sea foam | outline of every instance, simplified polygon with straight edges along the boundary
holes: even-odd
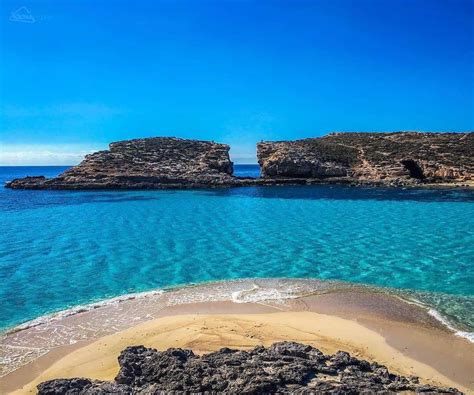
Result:
[[[462,331],[455,328],[449,321],[449,320],[436,310],[432,308],[428,308],[428,314],[433,317],[440,322],[446,327],[452,331],[456,336],[461,337],[466,339],[472,343],[474,343],[474,332]]]
[[[215,282],[129,294],[75,307],[40,317],[17,326],[2,334],[2,357],[0,361],[0,377],[40,357],[54,348],[96,338],[123,330],[139,323],[159,317],[162,309],[172,306],[194,303],[229,301],[237,303],[268,303],[284,305],[290,300],[313,294],[318,294],[347,289],[361,290],[365,292],[384,292],[400,298],[400,303],[416,304],[456,335],[474,343],[474,333],[461,330],[451,323],[446,317],[433,307],[410,294],[395,290],[375,288],[342,282],[301,279],[247,279],[243,280]]]

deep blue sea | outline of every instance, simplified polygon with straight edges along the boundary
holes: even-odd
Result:
[[[7,180],[28,175],[54,176],[66,169],[59,167],[0,167],[0,328],[6,328],[57,310],[128,293],[213,280],[272,277],[333,279],[405,290],[416,294],[468,329],[474,328],[474,192],[465,190],[413,190],[327,186],[261,187],[184,191],[26,191],[5,189],[2,184]],[[258,176],[258,166],[236,166],[236,175]]]

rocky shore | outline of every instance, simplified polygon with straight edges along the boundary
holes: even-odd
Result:
[[[259,179],[234,177],[233,166],[229,156],[229,146],[212,142],[163,137],[139,139],[111,143],[108,150],[87,155],[80,164],[69,169],[57,177],[49,179],[42,177],[27,177],[6,182],[5,187],[17,189],[155,189],[225,187],[255,185],[302,185],[323,183],[338,184],[395,186],[438,185],[472,185],[474,181],[474,133],[432,133],[399,132],[395,133],[333,133],[324,137],[292,141],[272,142],[262,142],[257,145],[257,155],[262,175]]]
[[[69,169],[57,177],[50,179],[43,177],[29,177],[14,180],[6,184],[6,187],[21,189],[151,189],[155,188],[198,187],[234,184],[233,165],[229,157],[229,146],[212,142],[163,137],[139,139],[110,143],[109,150],[96,152],[86,156],[80,164]]]
[[[260,142],[257,147],[257,154],[263,177],[272,179],[285,178],[325,179],[366,184],[401,185],[440,183],[466,183],[474,179],[474,133],[432,133],[399,132],[395,133],[333,133],[321,138],[313,138],[294,141],[272,142]]]
[[[385,366],[358,359],[345,352],[340,351],[332,355],[325,355],[314,347],[293,342],[278,342],[267,348],[260,345],[249,351],[232,350],[228,348],[200,356],[196,355],[190,350],[171,348],[163,352],[141,346],[129,347],[122,351],[118,359],[120,369],[113,382],[93,380],[83,378],[57,379],[41,383],[38,387],[38,395],[67,394],[133,394],[183,393],[243,393],[247,394],[280,393],[330,392],[335,394],[413,391],[417,393],[426,392],[432,393],[461,394],[457,389],[421,384],[416,377],[405,377],[390,373]]]

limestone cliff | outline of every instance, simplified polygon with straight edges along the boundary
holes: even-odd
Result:
[[[379,183],[387,184],[446,183],[462,183],[474,180],[474,133],[432,133],[399,132],[395,133],[334,133],[323,137],[292,141],[274,142],[260,142],[257,147],[257,154],[263,177],[267,179],[294,178],[337,180],[341,182]]]
[[[80,164],[69,169],[56,178],[48,179],[41,177],[29,177],[12,181],[5,186],[13,188],[38,189],[119,189],[208,186],[232,183],[233,165],[229,157],[229,146],[212,142],[163,137],[131,140],[111,143],[108,150],[96,152],[86,156]]]
[[[278,142],[260,142],[257,147],[257,154],[262,174],[260,179],[244,179],[233,176],[233,165],[229,157],[229,146],[212,142],[163,137],[140,139],[111,143],[108,150],[87,155],[82,163],[51,179],[40,177],[27,177],[7,182],[5,187],[21,189],[149,189],[172,188],[196,188],[222,186],[334,183],[350,183],[373,185],[463,184],[474,185],[474,133],[430,133],[401,132],[397,133],[335,133],[319,138]]]

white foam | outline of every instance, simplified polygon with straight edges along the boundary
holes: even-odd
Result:
[[[418,306],[427,310],[428,314],[434,318],[443,325],[451,331],[452,331],[454,335],[464,338],[473,343],[474,343],[474,332],[461,331],[456,328],[450,323],[448,319],[443,316],[440,312],[433,308],[429,306],[429,304],[420,301],[412,296],[401,296],[394,293],[390,293],[393,295],[398,297],[406,303],[411,304]]]
[[[57,321],[70,316],[107,306],[120,303],[124,301],[143,298],[151,296],[160,295],[164,293],[163,289],[137,293],[132,293],[88,304],[76,306],[65,310],[45,315],[16,326],[8,332],[14,332],[30,328],[53,321]]]
[[[170,298],[165,302],[170,305],[216,301],[231,300],[237,303],[244,303],[285,300],[297,298],[309,293],[328,290],[328,289],[348,286],[341,282],[326,281],[303,279],[259,279],[258,282],[262,282],[265,286],[259,286],[251,279],[242,279],[238,280],[221,281],[181,286],[170,288],[128,294],[74,307],[45,315],[18,325],[2,333],[9,334],[56,321],[78,314],[104,307],[114,305],[127,300],[140,299],[167,294]],[[236,291],[231,290],[236,288],[241,288]]]
[[[428,309],[428,311],[429,316],[430,315],[440,322],[454,333],[456,336],[464,338],[473,343],[474,343],[474,332],[461,331],[456,329],[449,321],[436,310],[432,308]]]
[[[236,303],[259,303],[267,301],[280,302],[284,303],[285,300],[299,298],[305,294],[305,290],[294,284],[290,284],[286,283],[284,287],[272,286],[262,287],[253,283],[251,288],[247,288],[234,291],[228,294],[229,289],[223,289],[212,294],[203,294],[190,292],[190,294],[176,294],[173,299],[168,301],[169,304],[179,304],[197,302],[225,300],[231,300]],[[104,307],[120,303],[124,301],[162,295],[166,292],[163,290],[153,290],[144,292],[132,293],[88,304],[76,306],[68,309],[42,316],[19,325],[6,332],[5,334],[19,331],[55,321],[59,321],[67,317]],[[404,302],[417,305],[426,308],[429,314],[449,329],[457,336],[464,338],[473,343],[474,343],[474,332],[461,331],[456,328],[443,316],[438,311],[422,302],[412,297],[400,297]],[[206,284],[202,284],[198,287],[188,286],[173,289],[174,291],[179,290],[197,290],[206,288]],[[231,282],[219,282],[212,285],[218,286],[225,285],[239,284],[239,281]],[[321,290],[328,287],[332,282],[329,281],[320,283]],[[250,285],[248,280],[241,280],[242,285]],[[313,284],[313,292],[318,288]],[[141,318],[134,317],[135,321]]]
[[[133,323],[143,322],[156,317],[159,311],[167,306],[213,301],[223,301],[228,300],[238,303],[279,303],[283,306],[287,300],[317,293],[324,293],[332,290],[353,287],[353,284],[340,282],[294,279],[241,279],[243,280],[204,283],[197,286],[191,285],[163,290],[158,290],[129,294],[97,302],[79,306],[41,317],[18,326],[5,333],[0,333],[3,349],[0,361],[0,377],[37,358],[55,347],[101,336],[127,328]],[[459,330],[437,311],[428,305],[411,296],[391,291],[390,294],[398,297],[405,302],[421,306],[433,317],[458,336],[474,343],[474,333]],[[97,310],[84,320],[66,319],[71,316],[92,311]],[[39,348],[32,351],[24,347],[37,343]],[[121,303],[139,298],[137,303]],[[35,329],[23,331],[33,327]]]
[[[279,301],[283,302],[284,300],[297,298],[301,296],[301,294],[297,292],[292,292],[292,290],[283,291],[283,290],[275,288],[262,288],[255,284],[254,283],[252,289],[248,289],[232,292],[231,297],[233,302],[238,303],[255,303],[267,301]]]

